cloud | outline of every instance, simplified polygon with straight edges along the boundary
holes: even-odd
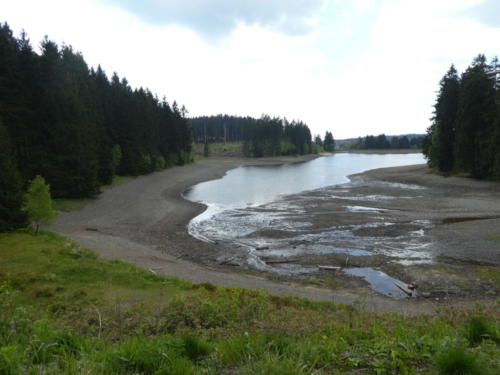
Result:
[[[208,38],[217,37],[222,37],[232,32],[241,23],[248,25],[256,24],[262,27],[272,29],[288,35],[301,35],[306,34],[312,30],[312,21],[327,0],[193,0],[184,1],[174,0],[100,0],[103,2],[123,9],[130,12],[147,23],[158,25],[177,25],[189,28]]]
[[[469,8],[463,14],[476,19],[483,24],[487,26],[494,27],[500,27],[500,1],[496,0],[486,0],[479,4]]]

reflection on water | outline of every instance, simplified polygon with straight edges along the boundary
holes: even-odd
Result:
[[[354,276],[360,277],[367,281],[372,288],[385,295],[396,298],[407,298],[408,294],[403,291],[403,289],[410,292],[407,285],[396,279],[395,279],[380,271],[372,268],[351,268],[343,270],[345,273]]]
[[[426,163],[422,154],[386,154],[382,155],[345,153],[319,158],[308,162],[268,166],[254,166],[242,167],[231,170],[221,179],[206,182],[195,185],[184,193],[184,197],[192,201],[204,203],[209,206],[208,212],[213,213],[223,210],[256,206],[276,200],[277,197],[344,183],[349,181],[347,176],[373,169]],[[204,215],[204,219],[208,219],[210,215]]]

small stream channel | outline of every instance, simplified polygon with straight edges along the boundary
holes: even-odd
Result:
[[[207,209],[189,223],[188,230],[191,235],[203,241],[232,243],[235,251],[222,257],[219,262],[253,268],[286,276],[304,277],[318,273],[317,259],[382,256],[391,257],[392,261],[405,265],[430,262],[432,258],[425,251],[428,244],[421,239],[429,223],[407,223],[408,229],[397,235],[357,235],[365,231],[390,231],[393,223],[387,222],[383,216],[385,209],[376,206],[382,202],[394,199],[405,199],[404,191],[418,191],[421,187],[412,185],[388,184],[387,189],[397,189],[404,193],[398,196],[381,194],[353,196],[349,185],[349,175],[372,169],[408,165],[421,164],[426,162],[421,154],[336,154],[302,163],[281,165],[241,167],[231,170],[221,179],[205,182],[194,186],[183,193],[186,199],[207,205]],[[341,269],[345,274],[364,279],[377,292],[395,298],[406,298],[408,285],[373,267],[347,267]],[[334,222],[341,215],[352,215],[359,223],[344,225]],[[321,202],[328,204],[333,201],[340,202],[335,212],[323,212]]]

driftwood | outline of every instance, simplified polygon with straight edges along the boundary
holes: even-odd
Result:
[[[95,228],[88,227],[84,229],[87,231],[92,231],[96,232],[100,231],[96,228]]]
[[[227,258],[220,262],[219,265],[223,265],[228,264],[234,260],[235,258],[233,257],[231,258]]]
[[[254,248],[259,251],[264,250],[268,250],[269,248],[269,246],[262,246]]]
[[[288,263],[294,263],[299,261],[299,259],[276,259],[272,260],[264,260],[265,263],[268,264]]]
[[[318,265],[319,270],[320,269],[327,270],[337,271],[341,269],[343,267],[335,266],[324,266]]]

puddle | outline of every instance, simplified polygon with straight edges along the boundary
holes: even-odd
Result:
[[[373,212],[375,213],[387,211],[386,209],[375,208],[371,207],[359,206],[342,206],[349,212],[354,212],[352,213],[361,212]]]
[[[383,272],[372,268],[348,268],[343,270],[343,272],[350,275],[362,278],[370,284],[370,287],[381,294],[395,298],[408,298],[409,296],[399,288],[395,285],[399,285],[404,288],[408,290],[408,285],[397,279],[393,278],[389,276]]]
[[[375,202],[391,200],[395,199],[396,198],[392,196],[380,195],[371,195],[351,196],[347,196],[331,195],[330,197],[334,199],[348,200],[353,201],[362,201]]]

